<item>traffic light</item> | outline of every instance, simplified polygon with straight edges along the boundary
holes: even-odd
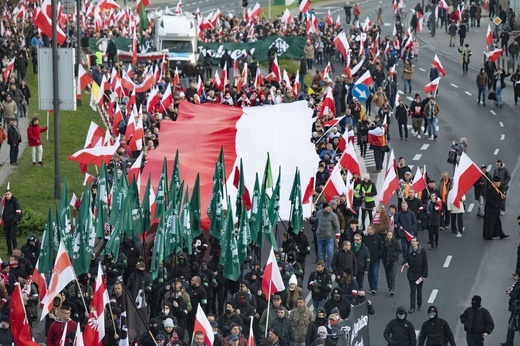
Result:
[[[248,1],[246,0],[242,0],[242,7],[248,7]]]

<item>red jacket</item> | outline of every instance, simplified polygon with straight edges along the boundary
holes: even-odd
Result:
[[[40,134],[47,131],[48,127],[42,128],[37,124],[35,125],[30,124],[27,129],[27,134],[28,138],[29,146],[38,146],[42,144]]]
[[[65,323],[61,321],[54,321],[50,326],[46,341],[46,346],[60,346],[61,340],[65,326]],[[74,320],[70,320],[67,325],[67,329],[66,334],[67,336],[71,333],[75,332],[77,328],[77,324]]]

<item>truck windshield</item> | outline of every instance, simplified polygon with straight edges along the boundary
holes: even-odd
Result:
[[[162,49],[168,49],[168,51],[175,53],[193,53],[193,47],[191,41],[181,41],[163,40],[162,43]]]

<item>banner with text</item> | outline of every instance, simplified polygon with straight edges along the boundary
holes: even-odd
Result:
[[[337,346],[370,346],[368,319],[368,310],[367,301],[361,304],[353,307],[352,306],[349,318],[340,323],[342,334],[338,341]]]

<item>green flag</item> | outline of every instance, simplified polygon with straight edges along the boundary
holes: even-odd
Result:
[[[131,184],[128,189],[128,192],[125,199],[121,216],[122,222],[122,229],[130,239],[141,233],[142,227],[141,210],[139,200],[139,194],[136,181],[134,176]]]
[[[190,207],[191,231],[194,238],[201,234],[201,227],[200,194],[200,181],[199,174],[197,174],[194,187],[192,193],[190,201]]]
[[[113,254],[114,258],[114,261],[117,262],[119,251],[120,244],[122,241],[122,237],[121,222],[118,221],[114,226],[111,233],[109,238],[105,245],[104,253],[107,254]]]
[[[302,202],[301,189],[300,174],[298,168],[296,168],[293,184],[289,198],[291,205],[291,211],[289,221],[289,223],[292,227],[294,233],[297,234],[299,233],[302,227],[303,223],[303,217]]]
[[[96,214],[95,221],[94,219],[95,234],[96,238],[104,238],[105,234],[105,232],[109,229],[110,225],[107,221],[107,219],[102,211],[101,212],[102,207],[100,199],[97,199],[95,206]]]
[[[243,163],[241,158],[240,160],[239,175],[238,180],[236,176],[236,172],[235,170],[234,184],[237,189],[236,206],[235,204],[237,216],[239,218],[242,210],[242,206],[244,203],[245,185],[243,167]]]
[[[245,260],[248,256],[248,247],[250,243],[251,245],[252,240],[251,231],[246,207],[243,205],[241,210],[240,221],[238,232],[238,238],[237,243],[239,260],[240,264],[243,264]]]
[[[93,250],[95,239],[95,232],[93,228],[91,208],[91,195],[89,187],[85,186],[83,194],[82,202],[80,207],[78,220],[73,239],[73,250],[71,258],[74,269],[77,275],[80,275],[88,272],[92,258]]]
[[[156,232],[152,257],[152,262],[151,266],[152,270],[152,279],[154,280],[158,277],[159,273],[159,265],[164,259],[164,252],[165,248],[164,239],[164,218],[162,218]]]
[[[123,212],[124,212],[125,202],[128,192],[129,188],[127,178],[125,174],[123,173],[120,178],[114,181],[114,185],[117,184],[114,190],[113,199],[114,199],[110,215],[110,224],[115,225],[120,219],[124,217]],[[122,224],[119,226],[123,226]]]
[[[97,184],[96,202],[95,200],[96,212],[96,218],[101,216],[104,220],[108,220],[108,194],[107,173],[106,166],[103,162],[102,164]],[[100,202],[99,205],[100,208],[98,210],[98,201]]]
[[[273,179],[271,166],[270,161],[270,156],[268,152],[267,157],[266,164],[264,169],[264,173],[262,183],[262,187],[263,189],[272,188],[274,184],[273,183]]]
[[[167,203],[166,196],[168,188],[167,183],[167,161],[164,157],[163,167],[158,186],[156,200],[156,208],[154,218],[156,219],[162,217],[166,209]]]
[[[141,233],[144,233],[148,231],[151,225],[151,205],[150,196],[153,191],[151,191],[151,175],[149,174],[145,192],[144,193],[143,201],[141,210],[142,216],[142,228]]]
[[[252,198],[251,214],[250,223],[251,234],[252,240],[256,242],[262,247],[263,243],[258,242],[258,236],[261,235],[261,222],[262,218],[261,197],[261,193],[259,185],[259,177],[257,172],[256,174],[254,186]]]
[[[225,179],[224,158],[224,154],[222,146],[218,160],[215,165],[215,170],[213,176],[213,190],[209,205],[208,207],[207,214],[210,219],[210,235],[211,235],[219,240],[223,221],[222,217],[223,209],[222,205],[223,193],[223,180]]]
[[[53,252],[57,252],[59,248],[61,239],[61,233],[59,227],[60,214],[60,210],[57,204],[56,203],[55,215],[56,221],[53,228],[53,238],[52,236],[53,244]]]
[[[175,158],[169,185],[169,191],[168,195],[170,200],[172,199],[173,195],[172,191],[176,191],[178,192],[181,186],[180,174],[179,169],[179,153],[177,149]],[[176,200],[179,201],[182,196],[177,195],[178,199]]]
[[[47,221],[42,238],[38,263],[38,269],[39,273],[44,274],[48,272],[52,269],[54,265],[53,254],[54,246],[53,241],[54,227],[52,219],[52,211],[49,207],[48,217]]]
[[[229,198],[228,199],[229,210],[228,208],[226,218],[223,227],[223,232],[221,236],[220,244],[222,248],[220,262],[223,267],[223,276],[230,280],[235,281],[239,278],[241,269],[238,248],[237,239],[234,232],[233,213]]]
[[[187,186],[184,201],[182,205],[182,210],[180,216],[180,224],[181,238],[190,255],[192,254],[193,234],[191,231],[190,203],[189,196],[189,190]]]
[[[279,207],[280,199],[280,187],[281,171],[281,167],[279,167],[279,171],[277,181],[270,200],[268,210],[269,214],[270,224],[274,226],[278,220],[280,205]]]
[[[144,6],[140,5],[142,6],[139,6],[139,26],[140,32],[143,32],[147,30],[149,26],[148,14],[147,13]]]
[[[59,234],[58,245],[56,249],[59,248],[59,243],[62,239],[68,252],[72,254],[72,218],[70,209],[70,205],[68,186],[68,179],[69,178],[65,177],[64,185],[62,191],[60,203],[59,213],[58,226]]]

